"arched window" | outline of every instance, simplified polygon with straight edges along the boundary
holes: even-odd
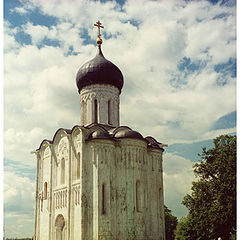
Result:
[[[162,191],[160,186],[159,191],[159,201],[161,204],[162,198]]]
[[[111,100],[108,100],[108,124],[112,124],[111,117]]]
[[[45,182],[44,185],[44,199],[47,199],[47,182]]]
[[[86,124],[86,102],[82,101],[81,105],[82,109],[82,118],[83,124]]]
[[[137,179],[136,186],[136,210],[137,212],[141,212],[143,207],[144,197],[143,187],[140,181],[138,180]]]
[[[94,122],[97,123],[98,121],[98,103],[96,98],[94,101]]]
[[[65,184],[65,160],[66,159],[62,158],[61,163],[61,184]]]
[[[164,217],[162,215],[161,207],[162,199],[162,189],[160,186],[159,191],[159,204],[160,208],[159,206],[160,212],[160,218]]]
[[[64,218],[62,214],[59,214],[56,219],[55,222],[55,239],[59,240],[63,240],[64,238],[64,232],[65,222]]]
[[[139,212],[140,210],[140,198],[139,200],[140,196],[139,197],[140,193],[139,195],[140,187],[140,182],[141,181],[137,180],[136,185],[136,211]]]
[[[76,176],[77,174],[77,179],[80,179],[80,152],[78,152],[77,161],[77,167],[76,171],[77,169],[77,173]]]
[[[152,155],[152,171],[154,171],[154,157]]]
[[[105,214],[106,213],[105,204],[105,184],[102,184],[102,214]]]
[[[41,211],[43,211],[43,197],[41,197],[40,200],[41,207]]]

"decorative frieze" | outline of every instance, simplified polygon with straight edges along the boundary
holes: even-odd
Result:
[[[75,205],[79,205],[80,203],[80,184],[76,185],[75,184],[72,188],[73,197],[73,201]]]
[[[45,158],[49,157],[50,153],[50,147],[48,147],[50,146],[46,147],[45,152],[44,150],[43,158]]]
[[[66,188],[63,188],[65,189],[55,190],[54,194],[54,198],[55,208],[56,209],[66,208],[67,206],[67,204],[68,192]]]
[[[65,151],[66,151],[67,154],[68,152],[68,144],[66,140],[67,139],[61,139],[58,145],[58,154],[60,154],[64,155]]]
[[[109,85],[94,84],[96,85],[87,86],[82,89],[80,93],[81,113],[80,117],[80,121],[82,125],[87,125],[93,123],[99,123],[117,126],[119,125],[119,91],[116,87]]]

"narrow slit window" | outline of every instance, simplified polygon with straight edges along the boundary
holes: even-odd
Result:
[[[106,214],[105,203],[105,184],[102,184],[102,214]]]
[[[87,123],[86,122],[86,102],[82,101],[82,105],[81,103],[82,108],[82,112],[83,116],[82,115],[83,124]]]
[[[111,117],[111,102],[112,101],[108,100],[108,124],[112,125],[110,124],[112,124]]]
[[[80,152],[78,152],[77,161],[77,179],[80,179]]]
[[[44,199],[47,199],[47,182],[45,182],[44,185]]]
[[[61,163],[61,184],[65,184],[65,160],[66,159],[62,158]]]
[[[139,179],[136,183],[136,211],[139,212],[140,212],[140,183]]]
[[[43,211],[43,198],[41,197],[40,201],[41,207],[41,211]]]
[[[161,206],[162,200],[162,189],[160,186],[159,191],[159,206]],[[160,218],[164,217],[162,215],[161,207],[159,207],[160,211]]]
[[[159,200],[160,204],[162,200],[162,191],[160,187],[159,189]]]
[[[96,98],[94,101],[94,122],[97,123],[98,121],[98,103]]]
[[[152,155],[152,171],[154,171],[154,159]]]

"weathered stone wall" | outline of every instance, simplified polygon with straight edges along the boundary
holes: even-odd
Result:
[[[60,131],[55,138],[54,144],[53,144],[56,156],[56,158],[53,164],[53,182],[54,182],[52,190],[52,214],[51,212],[52,220],[52,227],[51,232],[53,240],[57,240],[57,230],[56,226],[57,224],[56,220],[58,216],[62,215],[64,219],[64,226],[62,230],[64,239],[68,239],[69,225],[69,193],[70,195],[69,186],[69,174],[71,173],[70,169],[69,164],[71,160],[70,155],[70,143],[68,138],[65,133]]]
[[[93,237],[90,230],[88,237],[90,239],[140,239],[144,240],[151,239],[164,239],[163,226],[163,219],[161,215],[163,204],[162,189],[162,166],[161,150],[149,150],[145,141],[130,139],[125,139],[117,144],[107,140],[95,140],[88,143],[88,152],[91,153],[91,161],[88,161],[89,169],[88,173],[93,185],[87,189],[92,189],[92,193],[87,195],[92,205],[93,217]],[[102,211],[102,194],[102,187],[104,183],[104,214]],[[91,228],[90,222],[87,227]],[[137,194],[137,183],[139,188]]]
[[[72,191],[71,212],[70,210],[71,220],[71,235],[70,233],[71,237],[70,239],[79,239],[82,234],[82,202],[81,198],[82,194],[82,188],[83,172],[82,174],[83,166],[83,155],[82,144],[83,146],[82,139],[82,131],[78,128],[72,135],[72,143],[73,143],[71,147],[72,155],[72,186],[71,184]],[[78,170],[78,162],[76,161],[80,161],[80,168],[79,170],[80,172],[79,177],[77,172]]]
[[[50,183],[51,165],[51,153],[50,148],[49,146],[45,146],[42,150],[41,154],[39,154],[39,164],[38,185],[38,197],[37,201],[38,207],[37,212],[39,217],[37,220],[38,226],[42,227],[38,229],[38,233],[40,237],[40,239],[47,239],[49,234],[49,211],[50,203],[49,199],[50,195],[49,187]]]
[[[37,181],[38,191],[35,231],[37,240],[56,240],[60,233],[65,240],[91,239],[96,240],[165,240],[164,233],[162,161],[162,149],[148,148],[146,140],[141,139],[120,139],[116,141],[108,139],[102,139],[84,140],[90,130],[83,127],[76,127],[72,133],[68,134],[63,130],[57,132],[53,144],[43,145],[38,153],[38,177]],[[44,182],[48,183],[48,196],[46,200],[41,200],[44,195]],[[65,167],[64,182],[62,173],[63,169],[62,160],[65,159]]]
[[[85,87],[81,90],[80,95],[80,107],[81,105],[80,114],[80,124],[84,126],[95,122],[94,111],[94,101],[97,100],[98,104],[98,123],[111,125],[116,127],[119,126],[119,89],[111,85],[101,84],[94,84]],[[109,107],[108,100],[110,103],[110,110]],[[110,113],[110,122],[108,119]]]

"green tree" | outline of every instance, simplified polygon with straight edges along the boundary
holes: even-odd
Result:
[[[177,217],[176,217],[171,214],[171,210],[166,206],[164,206],[165,223],[165,232],[166,240],[173,240],[174,238],[174,232],[176,228],[178,222]]]
[[[199,181],[193,182],[192,189],[192,193],[184,197],[183,204],[189,209],[189,214],[186,221],[183,222],[183,224],[178,226],[178,234],[182,231],[188,235],[188,237],[182,239],[180,235],[177,239],[208,240],[216,239],[219,237],[224,240],[233,238],[236,232],[236,136],[223,135],[213,140],[214,144],[214,148],[207,150],[203,148],[200,161],[194,165],[194,172]],[[188,230],[191,226],[191,231]]]
[[[174,240],[197,240],[199,239],[194,228],[194,224],[193,220],[189,214],[185,217],[182,217],[178,223],[177,228],[176,226],[175,236]]]

